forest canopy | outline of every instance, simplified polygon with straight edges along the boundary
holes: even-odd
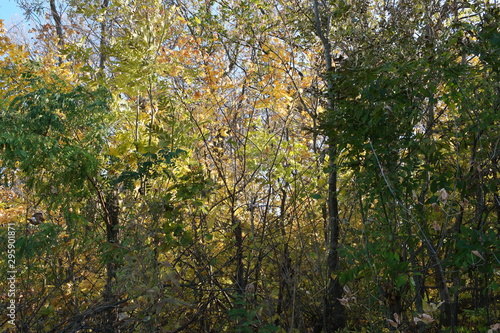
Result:
[[[288,0],[16,0],[32,30],[26,31],[0,23],[0,268],[2,318],[0,328],[6,332],[313,332],[500,332],[500,7],[496,1],[428,0]]]

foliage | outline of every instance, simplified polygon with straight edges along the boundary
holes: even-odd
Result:
[[[383,332],[492,331],[498,330],[500,221],[499,170],[500,138],[499,33],[500,11],[486,1],[324,1],[264,2],[256,0],[205,1],[66,0],[44,4],[25,0],[23,6],[48,17],[43,25],[33,21],[34,44],[15,43],[2,28],[0,39],[0,198],[0,239],[7,245],[10,222],[16,227],[16,327],[4,322],[1,329],[24,332],[329,332],[334,327],[347,332]],[[0,273],[4,286],[8,274],[5,268]],[[0,260],[3,268],[8,266],[6,254]],[[10,296],[4,295],[0,302],[6,306]]]

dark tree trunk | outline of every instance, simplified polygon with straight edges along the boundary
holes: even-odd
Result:
[[[294,270],[292,264],[292,260],[288,244],[286,240],[286,230],[285,226],[287,193],[285,189],[281,189],[282,195],[280,209],[281,215],[278,221],[283,244],[283,252],[279,264],[279,274],[280,272],[279,281],[280,281],[279,286],[278,303],[276,312],[281,318],[274,323],[278,324],[283,322],[289,330],[295,327],[292,304],[293,304],[293,300],[294,278]],[[285,317],[287,320],[280,319]]]
[[[342,297],[342,287],[335,273],[339,268],[339,257],[338,253],[340,229],[340,223],[338,206],[337,187],[337,175],[336,166],[334,162],[336,158],[336,153],[331,144],[330,160],[330,164],[328,204],[328,225],[329,239],[327,239],[328,258],[327,259],[327,291],[325,295],[324,302],[323,316],[324,328],[325,333],[333,332],[345,327],[346,321],[344,307],[339,301]]]
[[[328,249],[327,268],[326,292],[323,305],[323,329],[325,333],[334,332],[346,326],[346,320],[344,307],[339,300],[342,296],[342,287],[335,273],[339,268],[339,258],[338,253],[340,229],[340,225],[337,188],[337,144],[334,139],[335,133],[326,133],[328,137],[329,149],[329,161],[328,199],[327,204],[328,214],[326,226],[327,230],[326,248]],[[332,48],[328,34],[329,35],[331,14],[327,12],[329,8],[322,8],[326,13],[320,12],[320,5],[318,0],[313,0],[313,7],[316,33],[322,43],[323,47],[325,66],[325,71],[324,76],[328,87],[327,102],[327,110],[329,117],[333,116],[335,100],[334,87],[332,74],[334,70],[332,56]]]
[[[118,243],[119,209],[119,204],[117,194],[113,192],[107,196],[105,203],[105,212],[106,234],[108,243],[113,244]],[[103,296],[104,300],[104,304],[111,304],[117,302],[117,297],[112,290],[115,283],[116,277],[117,264],[116,259],[112,258],[107,261],[107,277],[106,284]],[[117,323],[118,319],[116,309],[111,307],[104,312],[104,328],[105,332],[113,333],[118,332]]]
[[[55,29],[56,27],[56,32],[58,39],[58,45],[59,49],[62,49],[64,45],[64,36],[62,26],[62,22],[60,14],[57,10],[57,6],[56,5],[55,0],[50,0],[49,3],[50,5],[51,15],[54,21]],[[63,64],[62,63],[62,58],[60,57],[59,56],[58,61],[59,65]]]
[[[234,217],[233,220],[234,233],[236,249],[235,259],[236,261],[236,276],[235,280],[236,284],[236,290],[239,295],[243,295],[245,288],[244,266],[243,261],[243,234],[241,224],[239,220]]]

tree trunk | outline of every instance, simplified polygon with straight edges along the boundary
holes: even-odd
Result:
[[[345,327],[346,321],[344,307],[339,301],[342,296],[342,288],[335,273],[339,268],[338,245],[339,247],[340,224],[338,204],[337,185],[337,154],[336,143],[333,137],[333,133],[326,133],[330,136],[328,140],[329,146],[329,164],[328,199],[327,203],[328,213],[328,220],[326,224],[327,231],[326,248],[328,249],[326,291],[323,306],[323,328],[324,332],[329,333]],[[327,102],[328,108],[327,112],[332,115],[334,111],[334,88],[331,76],[333,70],[332,49],[330,41],[328,37],[330,21],[329,15],[321,15],[318,0],[313,0],[313,5],[316,33],[322,43],[323,47],[325,66],[325,79],[328,87]]]
[[[99,50],[100,54],[99,59],[99,68],[101,72],[101,75],[104,75],[105,61],[106,63],[107,55],[106,57],[107,52],[106,48],[107,44],[108,32],[108,23],[106,18],[104,18],[100,26],[101,31],[100,36],[100,43]],[[108,7],[109,5],[109,0],[103,0],[102,6],[100,6],[104,9]]]
[[[118,243],[119,210],[119,206],[117,194],[113,192],[107,196],[105,203],[105,212],[106,234],[108,243],[113,244]],[[117,297],[113,292],[113,288],[116,278],[117,262],[113,258],[108,260],[107,265],[107,275],[106,284],[103,296],[104,300],[104,304],[109,304],[117,302]],[[116,310],[111,307],[106,311],[104,313],[104,332],[114,333],[119,331],[116,324],[118,320]]]
[[[61,17],[57,9],[56,5],[55,0],[50,0],[49,3],[50,5],[51,15],[54,21],[55,29],[56,27],[56,32],[58,39],[58,43],[59,51],[63,48],[64,44],[64,37],[63,33]],[[62,58],[58,56],[58,62],[60,66],[62,63]]]
[[[279,285],[278,304],[276,314],[280,316],[280,319],[275,321],[276,324],[280,323],[285,323],[288,331],[292,330],[295,326],[295,322],[293,304],[293,289],[295,288],[294,283],[294,271],[292,265],[292,260],[288,244],[286,240],[286,230],[285,226],[286,212],[286,206],[287,194],[286,190],[282,188],[281,190],[282,194],[280,209],[281,215],[278,221],[283,245],[283,251],[279,263]]]
[[[336,166],[334,162],[336,158],[336,152],[331,143],[330,150],[330,170],[328,188],[328,224],[327,224],[329,236],[327,240],[328,257],[327,260],[327,291],[324,300],[323,318],[324,326],[324,332],[329,333],[345,327],[346,321],[344,307],[339,301],[342,297],[342,287],[338,280],[335,273],[339,268],[339,259],[338,252],[340,229],[340,223],[338,206],[337,187],[337,173]]]
[[[244,267],[243,262],[243,234],[242,230],[241,223],[236,217],[233,217],[233,223],[236,251],[235,257],[236,265],[236,276],[235,281],[237,294],[241,296],[244,292],[245,288]]]

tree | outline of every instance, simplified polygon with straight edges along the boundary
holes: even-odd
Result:
[[[77,330],[119,332],[248,332],[423,331],[495,330],[498,313],[498,261],[500,205],[498,201],[498,9],[486,2],[438,1],[281,1],[261,2],[256,0],[206,1],[85,1],[24,2],[26,9],[36,9],[35,44],[15,43],[2,33],[0,40],[0,118],[1,194],[0,219],[3,223],[15,221],[19,275],[16,331],[72,332]],[[0,227],[0,239],[9,238],[8,227]]]

